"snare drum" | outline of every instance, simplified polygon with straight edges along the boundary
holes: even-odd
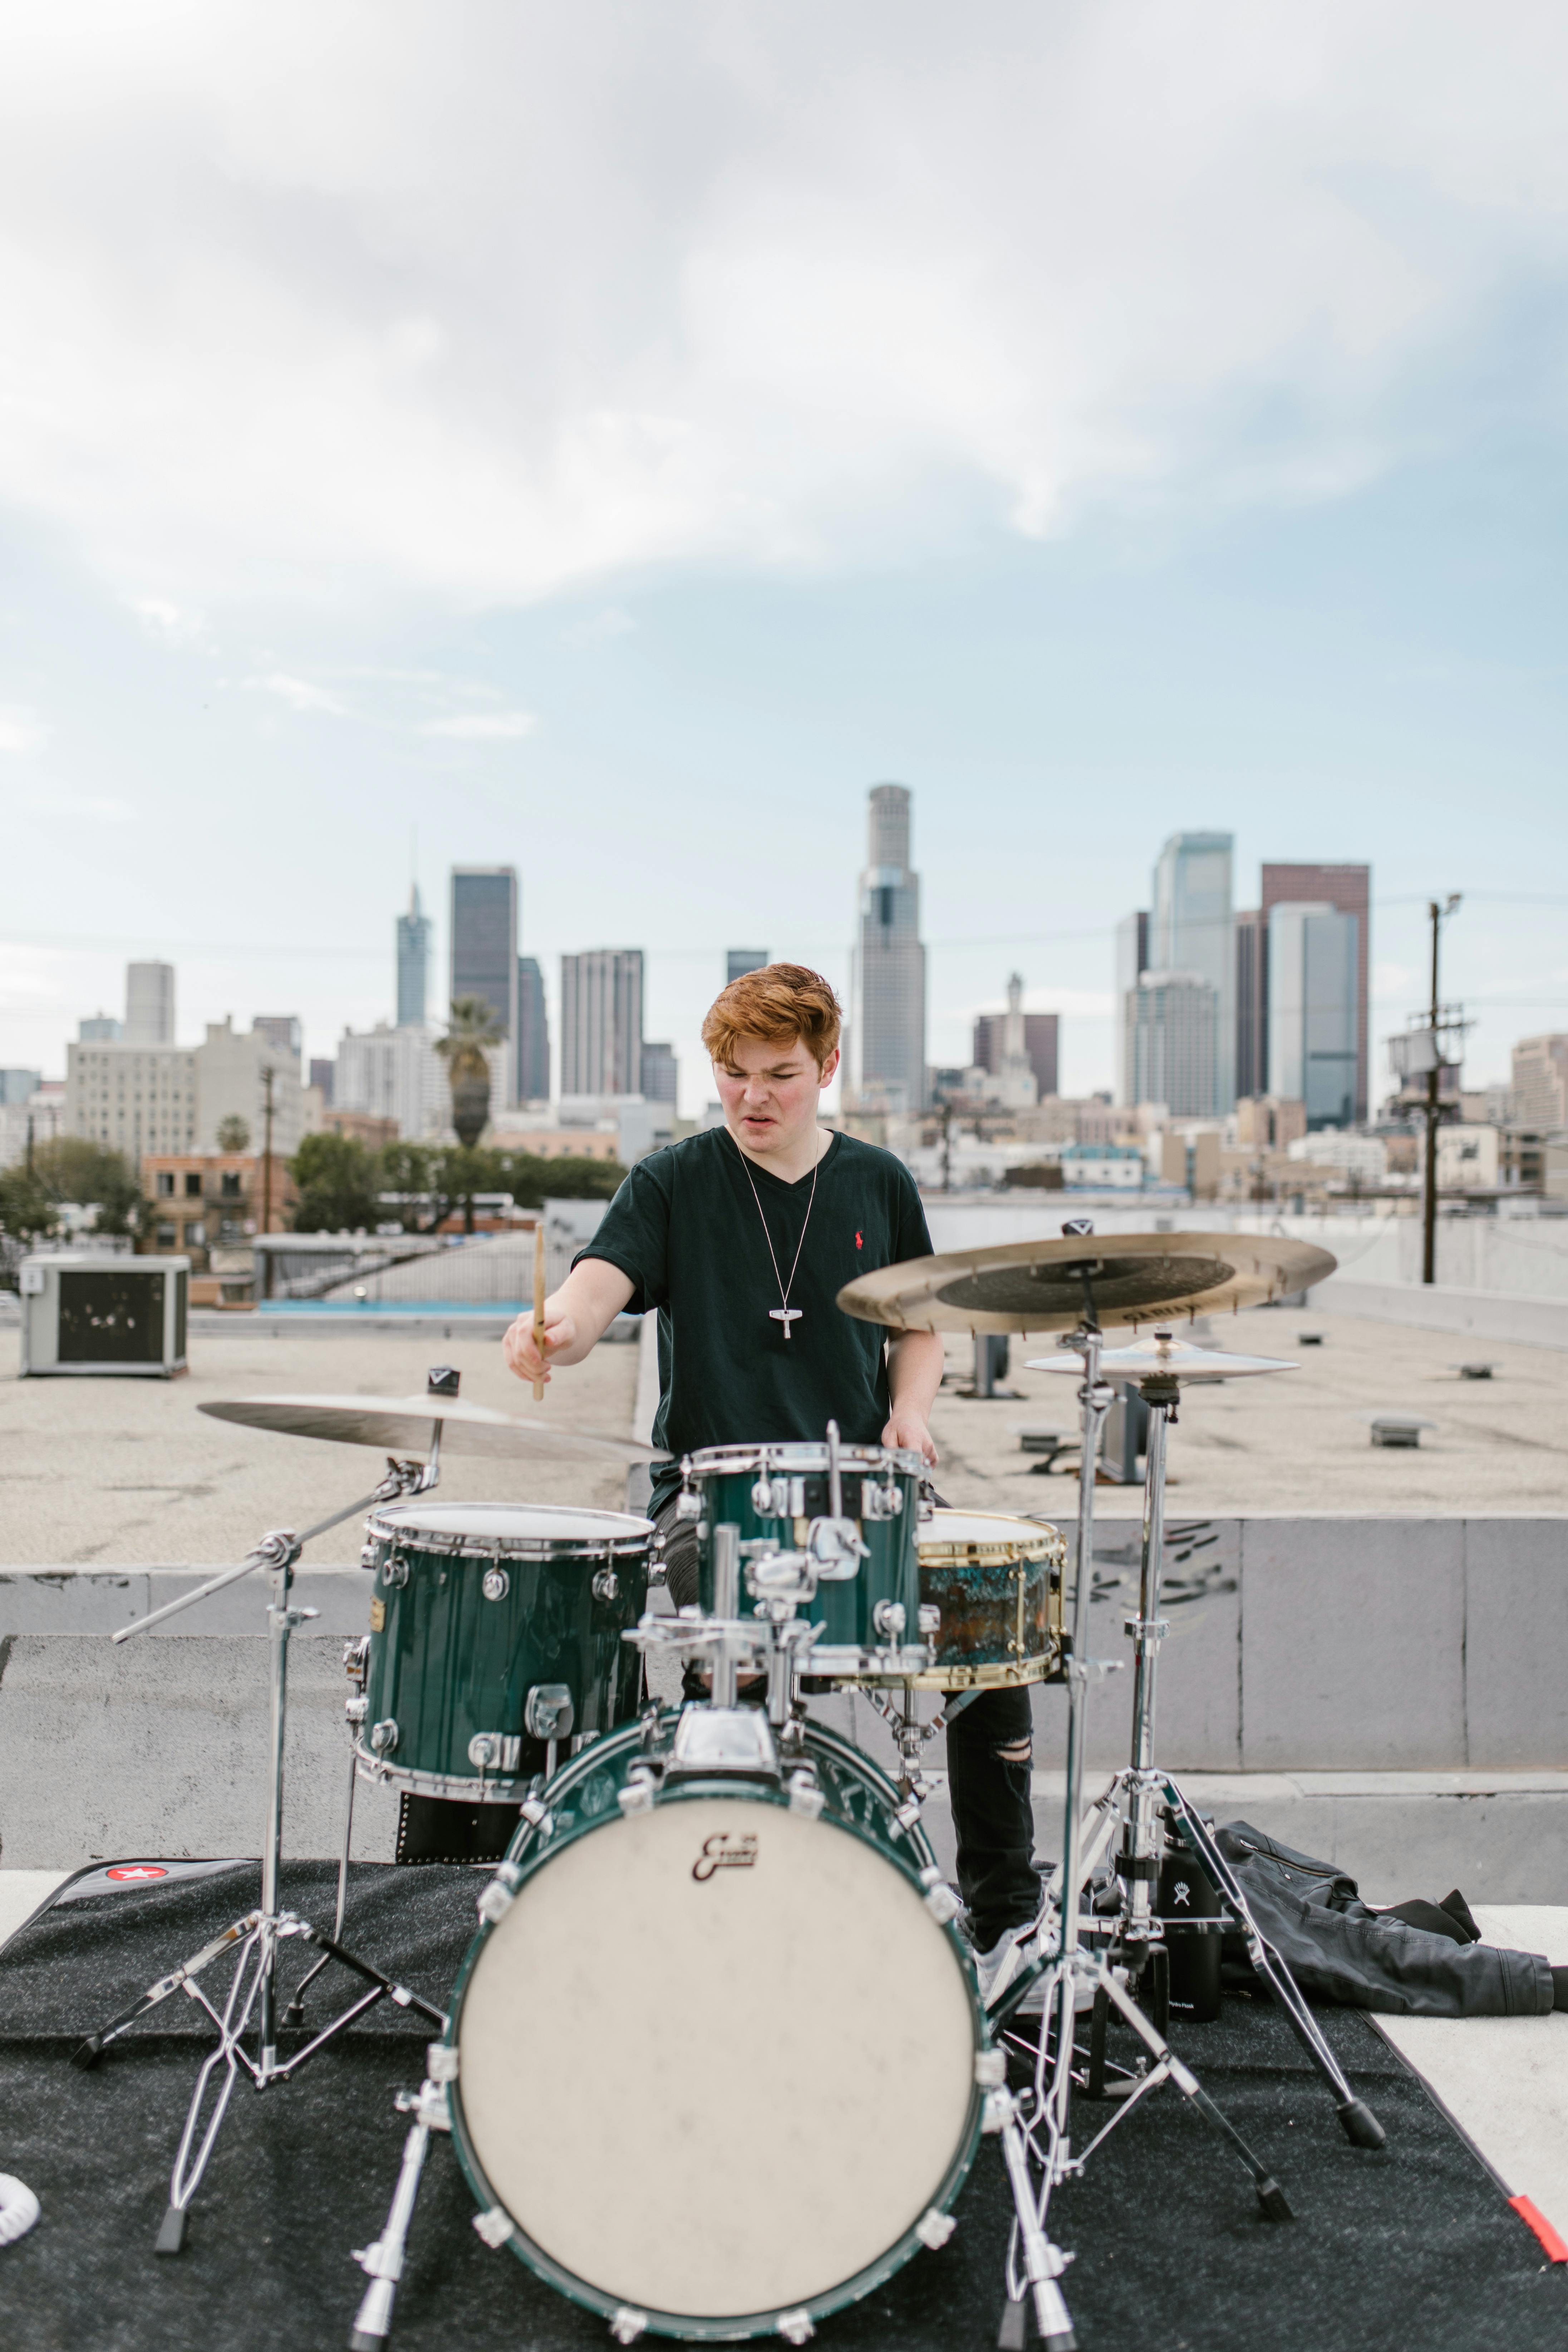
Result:
[[[524,1821],[490,1888],[450,2006],[448,2110],[459,2161],[480,2210],[476,2227],[572,2300],[606,2316],[622,2344],[646,2330],[701,2342],[772,2335],[804,2343],[813,2322],[871,2292],[922,2247],[942,2245],[977,2141],[984,2080],[1001,2079],[942,1885],[920,1828],[900,1829],[898,1792],[858,1750],[813,1725],[781,1769],[763,1716],[694,1708],[594,1745],[561,1770],[536,1827]]]
[[[549,1745],[583,1733],[606,1733],[637,1714],[642,1661],[622,1634],[637,1624],[645,1608],[653,1535],[651,1522],[627,1515],[574,1507],[413,1502],[373,1513],[361,1563],[374,1571],[364,1694],[356,1748],[365,1767],[407,1792],[468,1802],[518,1802],[546,1761]]]
[[[1062,1583],[1068,1547],[1055,1526],[1024,1518],[942,1507],[920,1524],[918,1547],[921,1602],[939,1611],[934,1664],[910,1676],[868,1674],[853,1678],[867,1683],[909,1682],[919,1687],[951,1691],[1017,1685],[1060,1677],[1064,1623]]]
[[[867,1554],[843,1580],[824,1580],[799,1613],[823,1628],[807,1663],[812,1676],[840,1676],[869,1668],[874,1654],[919,1644],[920,1576],[916,1549],[922,1456],[915,1450],[839,1444],[842,1515],[856,1525]],[[811,1521],[829,1515],[828,1445],[824,1441],[719,1446],[694,1453],[682,1465],[691,1507],[699,1509],[699,1603],[706,1614],[714,1608],[714,1531],[720,1524],[735,1523],[742,1544],[767,1539],[782,1549],[805,1549]]]

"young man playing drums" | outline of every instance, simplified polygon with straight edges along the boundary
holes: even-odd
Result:
[[[675,1460],[656,1472],[650,1510],[666,1540],[669,1589],[678,1607],[697,1601],[696,1529],[676,1517],[679,1457],[708,1446],[765,1441],[819,1440],[830,1417],[847,1442],[915,1449],[936,1464],[927,1417],[942,1375],[942,1341],[932,1332],[884,1333],[841,1313],[836,1294],[858,1274],[931,1252],[916,1183],[893,1154],[817,1125],[818,1098],[839,1066],[840,1009],[829,983],[806,968],[781,962],[741,976],[717,998],[703,1024],[725,1122],[648,1157],[627,1175],[593,1240],[545,1306],[542,1354],[528,1317],[516,1320],[502,1343],[509,1369],[525,1381],[581,1362],[617,1313],[658,1310],[661,1396],[652,1436]],[[1000,1990],[1022,1962],[1041,1904],[1033,1856],[1029,1691],[1019,1688],[985,1692],[957,1715],[947,1734],[950,1791],[958,1841],[958,1878],[986,1998]]]

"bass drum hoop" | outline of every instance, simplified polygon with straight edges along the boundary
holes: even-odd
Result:
[[[833,2288],[795,2305],[709,2317],[638,2308],[639,2331],[696,2343],[734,2341],[778,2334],[780,2320],[804,2311],[814,2323],[854,2304],[878,2289],[925,2247],[917,2224],[907,2231],[875,2261]],[[471,2144],[463,2114],[459,2078],[447,2085],[447,2112],[459,2166],[482,2213],[500,2213],[511,2224],[505,2243],[531,2272],[572,2303],[614,2322],[626,2305],[559,2263],[532,2240],[497,2198]],[[952,2157],[926,2210],[950,2213],[971,2169],[981,2136],[984,2094],[978,2084],[971,2091],[968,2113]],[[895,1810],[899,1799],[889,1781],[862,1751],[822,1726],[808,1725],[807,1742],[826,1751],[837,1766],[862,1775]],[[643,1727],[632,1724],[571,1762],[548,1785],[548,1801],[559,1805],[580,1778],[604,1763],[611,1739],[640,1745]],[[452,1993],[445,2045],[456,2050],[466,1987],[488,1936],[483,1930],[468,1948]],[[910,1859],[878,1852],[917,1884],[919,1869],[931,1864],[931,1847],[918,1823],[906,1836]],[[516,1895],[560,1847],[541,1852],[530,1832],[530,1851],[517,1864]],[[973,2000],[976,2057],[989,2048],[983,2011]],[[787,1808],[787,1795],[748,1781],[742,1792],[752,1800],[763,1795]],[[689,1784],[691,1794],[712,1794],[719,1785],[736,1794],[734,1785],[704,1779]],[[592,1833],[596,1822],[576,1832],[573,1842]]]

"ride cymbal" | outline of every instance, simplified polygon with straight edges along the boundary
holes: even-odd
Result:
[[[852,1317],[898,1328],[1006,1333],[1045,1332],[1079,1327],[1089,1312],[1100,1326],[1141,1325],[1250,1306],[1311,1287],[1333,1272],[1337,1261],[1326,1250],[1281,1237],[1192,1232],[1072,1235],[912,1259],[864,1275],[840,1290],[837,1304]]]
[[[633,1440],[567,1430],[539,1420],[525,1420],[456,1398],[425,1395],[405,1396],[276,1394],[201,1402],[199,1410],[216,1418],[285,1433],[374,1446],[386,1451],[419,1454],[429,1451],[433,1424],[440,1423],[442,1452],[514,1456],[541,1447],[611,1456],[625,1462],[660,1459],[657,1449]]]

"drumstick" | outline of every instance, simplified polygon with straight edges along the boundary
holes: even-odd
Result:
[[[534,1227],[534,1254],[532,1335],[542,1360],[545,1353],[544,1286],[545,1282],[545,1256],[543,1223],[542,1215]],[[534,1402],[542,1401],[545,1391],[544,1380],[536,1378],[531,1384]]]

